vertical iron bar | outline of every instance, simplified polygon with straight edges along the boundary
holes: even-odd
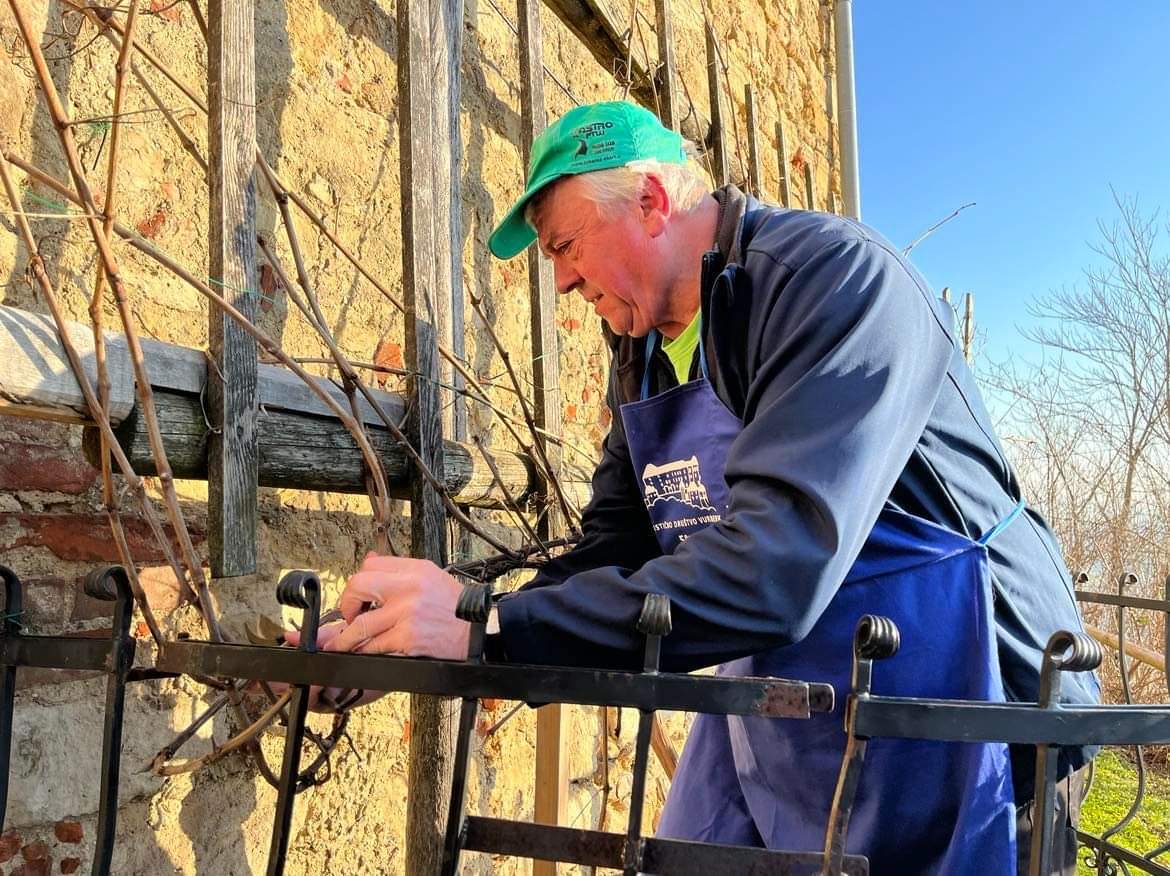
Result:
[[[1145,793],[1146,777],[1143,746],[1135,745],[1134,750],[1136,756],[1137,786],[1135,798],[1126,814],[1116,824],[1101,833],[1100,839],[1105,842],[1124,829],[1140,811]],[[1127,705],[1133,703],[1128,670],[1126,648],[1127,642],[1126,605],[1117,605],[1118,646],[1117,653],[1124,699]],[[1137,577],[1127,571],[1118,576],[1118,596],[1123,598],[1127,587],[1137,583]]]
[[[649,753],[655,713],[653,709],[640,709],[632,777],[631,795],[626,840],[623,854],[624,876],[635,876],[641,869],[643,850],[641,834],[646,778],[649,765]],[[659,668],[662,638],[671,631],[670,601],[664,594],[651,593],[646,595],[637,625],[638,631],[646,635],[643,668],[645,674],[656,675]]]
[[[624,859],[624,876],[636,876],[640,869],[642,852],[641,834],[646,778],[649,765],[649,754],[654,712],[649,710],[640,710],[632,775],[633,780],[632,784]]]
[[[1058,749],[1050,746],[1036,745],[1035,795],[1033,803],[1033,824],[1028,876],[1048,876],[1051,872],[1052,845],[1054,834],[1055,800],[1058,759]]]
[[[1029,876],[1048,876],[1051,870],[1052,846],[1054,835],[1055,804],[1059,746],[1040,744],[1036,746],[1036,764],[1034,778],[1033,825],[1028,872]],[[1100,646],[1088,636],[1061,630],[1050,636],[1043,655],[1037,701],[1040,708],[1050,710],[1059,707],[1063,671],[1092,671],[1100,665],[1102,654]]]
[[[479,700],[475,697],[464,697],[462,704],[457,739],[441,871],[444,876],[457,876],[463,828],[466,784],[472,737],[475,729]],[[469,663],[482,663],[486,625],[490,609],[491,585],[469,585],[461,592],[456,611],[457,616],[471,624],[467,658]]]
[[[813,171],[811,159],[806,159],[803,163],[804,180],[805,186],[806,209],[812,211],[816,209]]]
[[[827,823],[821,871],[822,876],[835,876],[842,871],[848,827],[866,753],[868,740],[855,734],[857,703],[870,695],[872,683],[873,661],[893,657],[900,647],[900,631],[891,619],[875,615],[865,615],[859,621],[854,633],[851,684],[852,692],[846,703],[845,720],[847,741]]]
[[[3,826],[6,809],[9,773],[16,673],[16,666],[4,665],[0,671],[0,830]],[[5,588],[4,612],[0,626],[0,635],[6,638],[19,636],[21,629],[21,619],[23,608],[22,585],[15,573],[6,567],[0,565],[0,576]]]
[[[776,129],[780,202],[786,208],[790,208],[789,171],[789,167],[783,123],[782,118],[777,120]]]
[[[1033,822],[1028,876],[1048,876],[1051,870],[1051,848],[1054,832],[1055,800],[1055,786],[1057,779],[1058,749],[1044,744],[1036,745],[1036,761],[1034,779]],[[1038,704],[1041,708],[1050,709],[1059,701],[1061,685],[1060,665],[1061,653],[1057,646],[1056,635],[1049,642],[1044,654],[1041,670]]]
[[[130,626],[133,610],[133,597],[125,568],[114,566],[91,574],[86,580],[85,591],[96,598],[115,601],[104,718],[101,781],[94,857],[92,870],[93,874],[109,874],[116,827],[126,676],[134,661],[135,641],[130,635]]]
[[[296,794],[301,750],[310,693],[310,685],[294,685],[289,708],[281,773],[267,868],[268,876],[279,876],[283,873]],[[320,585],[318,577],[311,572],[293,571],[283,577],[277,588],[277,599],[282,604],[304,609],[299,649],[308,653],[316,653],[320,610]]]
[[[713,166],[716,186],[728,185],[729,173],[719,81],[719,61],[713,24],[709,21],[705,21],[705,35],[706,57],[711,118],[711,125],[707,147],[714,155]]]
[[[658,42],[658,89],[660,96],[660,116],[664,125],[674,131],[679,131],[680,121],[674,74],[675,66],[670,0],[655,0],[656,26]]]
[[[752,194],[757,198],[763,198],[757,129],[756,106],[753,86],[750,82],[745,84],[745,99],[747,119],[747,129],[749,156],[749,180]]]

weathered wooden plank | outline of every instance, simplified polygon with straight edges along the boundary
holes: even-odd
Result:
[[[7,413],[79,423],[90,422],[84,398],[67,364],[64,351],[50,317],[0,305],[0,403]],[[140,340],[152,388],[198,395],[206,390],[208,366],[206,352],[148,339]],[[274,408],[333,418],[332,412],[302,380],[280,365],[260,364],[257,373],[257,391],[260,408]],[[111,424],[118,425],[135,406],[132,368],[124,335],[107,334],[107,356],[112,384]],[[92,329],[80,323],[68,322],[68,330],[92,377]],[[390,418],[400,422],[406,411],[403,396],[375,389],[371,392]],[[346,410],[349,400],[338,386],[325,378],[316,378],[317,385],[325,389]],[[359,410],[364,423],[381,426],[383,421],[364,398],[359,400]]]
[[[749,157],[749,184],[753,195],[758,198],[763,198],[757,129],[756,106],[754,90],[750,82],[745,84],[745,102],[746,108]]]
[[[778,119],[776,125],[777,152],[779,179],[780,202],[785,208],[790,207],[789,174],[789,166],[784,128],[782,119]]]
[[[713,172],[716,184],[720,186],[728,184],[730,180],[725,127],[723,116],[720,83],[720,66],[713,25],[709,21],[704,26],[711,123],[707,144],[711,154]]]
[[[433,118],[448,114],[449,91],[435,89],[431,77],[439,39],[431,30],[436,4],[445,14],[451,14],[451,0],[417,0],[397,4],[400,181],[407,367],[418,376],[413,379],[406,433],[424,462],[439,481],[443,479],[441,399],[437,383],[440,374],[437,345],[442,328],[448,324],[449,300],[440,299],[437,291],[435,238],[445,226],[436,223],[436,211],[448,208],[447,192],[436,190],[433,156],[447,145],[435,140]],[[409,873],[435,873],[440,869],[445,817],[450,791],[455,725],[442,698],[412,694],[405,870]],[[411,495],[411,555],[445,566],[449,555],[445,511],[439,495],[421,478],[417,478]]]
[[[664,125],[679,132],[680,124],[675,73],[676,64],[673,42],[673,30],[670,0],[655,0],[656,28],[657,34],[659,67],[657,73],[660,117]]]
[[[362,456],[349,432],[335,419],[266,408],[259,412],[257,432],[258,450],[258,480],[260,486],[356,494],[366,493]],[[207,478],[208,428],[198,396],[162,390],[155,393],[163,441],[175,478],[203,480]],[[487,508],[505,508],[505,500],[481,454],[471,446],[449,441],[443,444],[444,484],[458,503]],[[383,463],[393,498],[409,500],[414,471],[403,448],[383,426],[368,426],[370,443]],[[519,502],[526,503],[540,488],[532,462],[522,455],[498,450],[492,455],[508,492]],[[157,474],[142,418],[134,411],[114,431],[135,472],[147,477]],[[97,427],[89,427],[84,432],[83,449],[91,464],[101,464]],[[582,499],[587,498],[587,483],[571,482],[566,486],[570,494]]]
[[[444,304],[437,311],[439,339],[460,358],[464,354],[465,311],[463,289],[463,261],[460,249],[462,204],[460,173],[462,154],[459,113],[461,88],[460,71],[464,8],[464,0],[443,0],[431,4],[431,81],[434,92],[447,98],[434,101],[431,123],[434,144],[432,172],[436,207],[432,214],[435,225],[434,240],[435,265],[434,274],[435,298]],[[467,437],[466,398],[440,387],[443,434],[458,440]],[[442,384],[463,387],[464,380],[447,361],[439,360]]]
[[[82,422],[88,419],[88,407],[73,373],[51,317],[0,305],[0,412],[44,418],[47,411],[54,411],[53,419],[69,422]],[[110,385],[110,415],[114,422],[120,422],[135,405],[133,370],[128,350],[121,336],[106,333],[106,354]],[[73,322],[68,328],[68,333],[83,363],[91,384],[96,385],[97,379],[92,328]]]
[[[209,274],[221,287],[225,297],[250,319],[255,319],[257,300],[255,245],[255,188],[252,174],[255,158],[255,73],[254,6],[249,0],[209,0],[208,70],[209,213]],[[220,428],[211,435],[209,454],[208,542],[212,577],[221,578],[254,574],[256,563],[257,478],[256,413],[257,350],[254,340],[229,318],[212,307],[210,315],[209,347],[215,366],[208,380],[207,405],[211,421]]]
[[[559,347],[555,321],[556,295],[551,265],[534,246],[527,251],[533,364],[534,416],[537,426],[558,435],[562,426],[559,386]],[[562,705],[552,703],[537,710],[537,726],[534,799],[534,816],[536,821],[554,825],[564,823],[567,805],[568,773],[562,735]],[[533,141],[546,126],[541,29],[538,0],[517,0],[520,50],[521,120],[521,155],[524,166],[528,167]],[[537,535],[543,540],[557,537],[563,528],[563,522],[550,502],[547,512],[538,523]],[[557,866],[551,861],[533,860],[534,876],[555,876]],[[551,464],[556,464],[554,449],[547,440],[543,445]],[[541,483],[541,493],[548,494],[549,484]]]

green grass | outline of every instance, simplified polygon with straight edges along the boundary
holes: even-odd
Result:
[[[1092,789],[1083,806],[1080,826],[1082,831],[1098,835],[1116,823],[1127,813],[1135,798],[1137,786],[1137,770],[1133,763],[1122,754],[1107,750],[1097,757]],[[1170,778],[1146,769],[1146,791],[1141,809],[1124,830],[1109,839],[1113,843],[1142,855],[1170,840]],[[1081,863],[1078,872],[1087,876],[1096,872]],[[1170,865],[1170,852],[1157,858],[1159,863]]]

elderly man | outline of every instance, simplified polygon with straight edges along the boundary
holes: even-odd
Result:
[[[894,247],[870,229],[843,217],[767,206],[728,186],[711,193],[689,161],[683,141],[645,110],[621,101],[578,107],[547,129],[534,145],[526,190],[490,238],[494,255],[510,259],[535,241],[553,264],[558,291],[582,295],[606,324],[613,353],[607,400],[616,415],[597,468],[579,545],[544,568],[526,587],[499,600],[488,630],[490,660],[634,668],[641,648],[633,627],[645,593],[664,593],[671,599],[674,629],[663,645],[663,668],[680,672],[719,664],[719,672],[830,681],[842,696],[848,691],[851,629],[865,612],[890,615],[902,629],[902,651],[876,668],[875,690],[902,695],[1036,701],[1041,650],[1053,630],[1081,628],[1068,575],[1052,532],[1024,500],[954,336],[950,312]],[[1011,873],[1029,850],[1033,765],[1030,749],[881,739],[871,743],[849,833],[849,851],[868,855],[874,873]],[[664,836],[798,849],[820,848],[844,742],[839,712],[803,722],[699,715],[688,739],[661,824]],[[459,583],[425,561],[370,556],[349,582],[340,605],[348,624],[326,633],[329,648],[462,658],[468,627],[453,616]],[[1076,796],[1068,779],[1055,857],[1062,872],[1074,868]],[[1087,673],[1065,681],[1067,701],[1096,701],[1097,681]],[[1061,755],[1061,776],[1074,776],[1090,753],[1076,748]]]

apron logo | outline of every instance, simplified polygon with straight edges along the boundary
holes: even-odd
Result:
[[[649,510],[659,503],[679,503],[701,511],[716,512],[709,499],[706,487],[702,480],[697,455],[685,459],[673,461],[660,466],[648,463],[643,470],[642,477],[645,504]]]

